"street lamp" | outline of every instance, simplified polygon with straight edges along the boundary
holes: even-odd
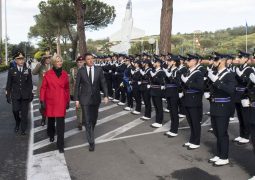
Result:
[[[151,52],[153,55],[153,46],[156,40],[154,38],[150,38],[148,41],[151,46]]]
[[[66,50],[62,53],[64,53],[64,56],[66,60],[67,51]]]
[[[70,56],[71,62],[72,60],[72,55],[73,49],[71,48],[69,48]]]

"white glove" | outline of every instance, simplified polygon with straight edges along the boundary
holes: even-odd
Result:
[[[161,86],[161,90],[164,90],[165,88],[165,86]]]
[[[250,100],[248,99],[242,99],[241,102],[242,106],[245,107],[249,107],[250,105]]]
[[[131,70],[131,74],[133,75],[135,71]]]
[[[148,90],[151,86],[149,85],[147,85]]]
[[[253,73],[251,73],[249,77],[251,81],[255,84],[255,74]]]
[[[184,77],[184,75],[182,75],[181,78],[184,83],[186,83],[188,79],[188,77]]]
[[[207,100],[210,96],[210,92],[204,92],[204,96]]]
[[[112,70],[109,70],[109,73],[112,73]]]
[[[128,81],[129,84],[132,84],[132,81]]]
[[[185,95],[183,93],[179,93],[179,98],[181,98]]]
[[[144,71],[140,69],[140,73],[143,77],[145,74],[145,72]]]
[[[210,72],[209,71],[208,76],[211,80],[212,81],[214,82],[218,80],[218,76],[213,74],[214,73]]]
[[[156,73],[153,73],[151,70],[150,72],[151,76],[154,77]]]
[[[239,70],[241,69],[237,68],[236,67],[236,72],[239,77],[241,77],[243,73],[244,72]]]
[[[123,81],[120,85],[120,87],[123,87],[124,85]]]
[[[115,75],[117,75],[117,72],[115,72]]]
[[[138,85],[141,85],[141,81],[138,81]]]
[[[204,77],[204,81],[207,80],[207,77]]]

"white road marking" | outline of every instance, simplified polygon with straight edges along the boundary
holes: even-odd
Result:
[[[138,118],[136,119],[135,120],[120,127],[105,134],[96,139],[98,141],[104,140],[107,139],[111,139],[131,129],[134,127],[135,127],[145,122],[139,118]]]
[[[28,180],[71,180],[71,179],[67,166],[65,159],[64,153],[60,153],[57,151],[51,151],[49,152],[37,155],[34,155],[33,167],[32,168],[30,172],[30,175]]]
[[[151,131],[153,132],[149,132],[137,134],[125,136],[119,137],[118,138],[104,139],[97,141],[96,140],[96,144],[99,144],[109,142],[120,140],[136,137],[148,135],[159,133],[161,132],[155,131]],[[88,143],[84,143],[84,144],[74,146],[66,148],[65,149],[66,151],[80,148],[88,146]],[[187,126],[186,127],[182,127],[178,129],[180,130],[188,129],[191,127]],[[203,127],[209,126],[211,124],[202,124],[204,125],[200,125]],[[237,123],[237,121],[233,122],[231,123]]]
[[[30,105],[30,116],[31,126],[30,131],[29,142],[28,151],[27,166],[27,170],[26,174],[27,180],[34,180],[32,179],[31,178],[31,174],[33,163],[33,150],[32,146],[33,148],[34,138],[34,134],[33,130],[34,124],[33,117],[34,119],[33,110],[33,106],[31,102]]]
[[[106,117],[100,120],[98,120],[98,122],[96,126],[100,125],[113,120],[118,118],[126,114],[131,113],[127,111],[122,111],[117,113],[116,113],[112,115]],[[46,146],[52,143],[50,141],[49,143],[48,137],[47,139],[34,143],[33,150],[35,150]],[[77,129],[73,129],[69,131],[65,132],[65,138],[67,138],[82,132],[85,131],[85,127],[83,125],[83,130],[81,130],[81,131],[76,128]]]

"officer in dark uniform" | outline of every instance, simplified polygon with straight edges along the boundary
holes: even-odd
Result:
[[[143,117],[140,118],[143,120],[149,120],[151,117],[151,102],[150,87],[151,77],[150,73],[152,70],[152,64],[150,60],[147,59],[143,61],[143,70],[140,70],[140,72],[142,76],[141,84],[140,87],[141,95],[143,99],[145,107],[145,112]]]
[[[111,56],[109,55],[107,56],[106,57],[106,61],[103,67],[102,68],[104,72],[104,74],[106,81],[108,90],[109,100],[110,100],[114,99],[112,98],[113,96],[113,85],[112,87],[113,83],[112,84],[113,80],[112,76],[113,68],[113,67],[111,63]]]
[[[127,99],[127,107],[123,108],[125,109],[123,110],[130,111],[133,109],[133,95],[132,86],[131,71],[134,70],[133,63],[132,64],[133,58],[132,56],[129,57],[127,56],[125,61],[126,67],[123,74],[123,82],[124,88]],[[118,103],[119,105],[121,104],[119,103]]]
[[[26,131],[28,122],[28,112],[29,104],[32,100],[33,98],[33,94],[32,92],[33,88],[31,70],[25,67],[25,63],[24,54],[23,52],[18,52],[15,56],[16,66],[9,69],[8,74],[6,88],[6,93],[7,101],[8,103],[12,103],[12,108],[15,120],[16,121],[15,132],[18,132],[21,124],[21,135],[26,135]]]
[[[116,82],[115,85],[114,90],[115,88],[115,99],[113,99],[113,102],[118,102],[118,105],[122,105],[121,106],[125,105],[126,98],[126,94],[125,89],[123,85],[123,80],[124,72],[127,66],[126,66],[125,62],[126,56],[121,54],[119,57],[119,63],[115,64],[115,69],[114,78]]]
[[[140,60],[136,60],[134,63],[134,70],[131,70],[131,77],[132,93],[136,103],[136,106],[134,111],[132,111],[132,114],[139,115],[141,112],[141,94],[140,87],[142,83],[142,73],[141,75],[140,71],[142,67],[142,64]]]
[[[163,109],[162,98],[164,97],[165,81],[165,73],[162,69],[161,66],[163,62],[158,58],[157,57],[154,63],[155,70],[150,72],[151,76],[151,84],[150,88],[151,88],[150,92],[154,106],[155,106],[156,116],[156,122],[151,125],[153,128],[157,128],[162,127],[163,119]]]
[[[193,55],[188,54],[187,61],[187,65],[189,69],[186,74],[187,75],[182,75],[181,78],[183,83],[182,87],[184,92],[184,104],[186,115],[186,117],[191,129],[191,133],[189,141],[182,146],[187,147],[189,151],[190,150],[196,149],[200,147],[201,125],[200,123],[202,120],[202,102],[203,90],[204,84],[203,75],[200,70],[197,69],[199,58]]]
[[[188,69],[187,68],[185,64],[185,62],[187,58],[187,57],[179,55],[180,62],[180,66],[178,68],[181,75],[182,75],[186,74]],[[181,118],[185,118],[186,114],[185,116],[185,109],[183,104],[185,103],[183,101],[184,99],[181,93],[180,94],[181,97],[179,97],[178,105],[179,111],[179,117]]]
[[[241,101],[244,97],[247,85],[249,81],[249,77],[252,72],[254,72],[252,68],[248,65],[250,54],[240,51],[238,51],[238,58],[240,66],[236,68],[236,75],[237,85],[235,89],[235,105],[238,118],[239,122],[240,132],[240,136],[234,139],[234,142],[238,142],[238,144],[244,144],[249,143],[249,138],[250,134],[248,121],[249,117],[249,113],[248,112],[249,108],[247,107],[242,106]]]
[[[180,61],[178,57],[173,55],[168,59],[168,66],[171,67],[167,70],[164,70],[166,75],[165,82],[165,96],[169,105],[171,123],[170,130],[165,134],[169,137],[175,137],[178,135],[179,119],[178,112],[178,108],[177,104],[179,100],[179,92],[181,84],[181,75],[178,69],[179,65],[180,65]]]
[[[236,83],[234,75],[227,70],[226,65],[226,60],[227,60],[226,56],[218,54],[214,59],[214,65],[217,69],[217,74],[215,74],[211,71],[209,71],[208,76],[212,83],[210,89],[210,113],[213,131],[213,132],[217,139],[217,151],[215,156],[208,161],[215,164],[215,166],[221,166],[225,165],[229,163],[228,157],[229,145],[229,140],[228,131],[229,119],[231,115],[232,109],[234,108],[233,103],[234,91]]]

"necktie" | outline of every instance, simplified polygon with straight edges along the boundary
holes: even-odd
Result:
[[[91,68],[90,66],[89,73],[89,78],[91,82],[92,83],[93,83],[92,80],[92,75]]]

